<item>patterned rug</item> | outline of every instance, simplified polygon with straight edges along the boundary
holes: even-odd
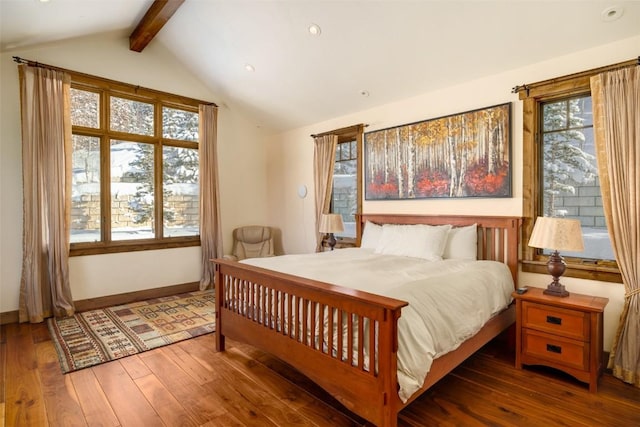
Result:
[[[158,298],[134,303],[78,313],[71,317],[58,319],[48,319],[48,326],[64,373],[71,372],[201,335],[215,331],[215,313],[214,292],[209,290],[192,292],[174,296]]]

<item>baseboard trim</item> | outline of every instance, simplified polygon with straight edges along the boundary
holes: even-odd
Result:
[[[199,283],[196,282],[182,284],[131,292],[75,301],[75,305],[76,311],[84,311],[96,309],[135,302],[153,298],[168,296],[187,292],[191,292],[199,289]]]
[[[17,323],[19,318],[19,313],[18,309],[13,311],[5,312],[0,313],[0,325],[3,325],[13,323]]]
[[[182,293],[195,291],[199,289],[199,282],[192,282],[183,284],[169,286],[106,296],[74,301],[75,309],[79,312],[135,302],[153,298],[168,296]],[[0,313],[0,325],[12,323],[17,323],[19,318],[18,310]]]

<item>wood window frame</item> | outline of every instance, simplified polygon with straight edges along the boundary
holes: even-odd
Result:
[[[542,202],[542,177],[539,145],[541,104],[553,101],[591,93],[590,82],[591,76],[620,65],[609,66],[541,82],[514,88],[523,102],[523,220],[521,245],[522,261],[522,271],[543,274],[548,274],[547,266],[548,256],[542,254],[541,250],[528,246],[535,220],[540,215]],[[567,268],[563,276],[607,282],[623,283],[616,261],[601,261],[593,262],[586,259],[565,257]]]
[[[162,210],[162,187],[163,183],[162,168],[162,147],[166,146],[197,149],[200,141],[186,141],[164,138],[162,134],[162,107],[168,107],[198,113],[199,105],[211,103],[150,89],[76,72],[65,70],[71,77],[71,88],[100,93],[100,125],[98,129],[74,126],[72,132],[79,135],[91,136],[100,138],[101,186],[101,212],[102,220],[100,241],[71,243],[70,248],[70,256],[79,256],[197,246],[201,245],[200,236],[166,237],[159,237],[148,239],[114,241],[110,240],[111,222],[110,218],[111,200],[109,172],[109,149],[111,139],[123,139],[138,142],[150,143],[161,149],[154,149],[154,195],[156,214],[154,218],[156,230],[163,230],[162,216],[156,213]],[[110,130],[110,115],[109,95],[152,104],[154,108],[154,136],[135,135],[132,139],[132,134]]]
[[[338,138],[338,144],[347,142],[356,141],[357,151],[357,158],[356,162],[357,168],[357,190],[356,203],[357,207],[356,212],[356,238],[341,238],[336,247],[345,247],[360,246],[362,231],[362,226],[357,219],[358,215],[362,214],[363,186],[363,143],[364,123],[342,128],[317,134],[311,136],[315,137],[327,135],[336,135]]]

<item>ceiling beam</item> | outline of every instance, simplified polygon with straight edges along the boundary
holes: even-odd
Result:
[[[130,50],[140,52],[144,49],[184,2],[186,0],[155,0],[130,36]]]

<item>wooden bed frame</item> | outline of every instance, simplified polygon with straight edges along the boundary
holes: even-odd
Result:
[[[435,359],[422,388],[404,404],[398,396],[397,367],[397,323],[406,302],[398,300],[222,259],[215,259],[216,269],[216,345],[218,351],[225,351],[225,337],[253,345],[283,360],[307,376],[330,393],[347,408],[375,425],[392,427],[397,425],[397,414],[422,393],[484,345],[515,322],[514,305],[495,316],[477,333],[454,351]],[[359,227],[363,227],[366,221],[382,224],[451,224],[456,227],[478,223],[478,259],[499,261],[509,265],[515,284],[517,277],[520,217],[434,216],[409,215],[359,214]],[[335,342],[338,348],[332,352],[322,345],[323,337],[328,342]],[[377,369],[365,369],[366,354],[370,356]],[[369,338],[369,353],[364,353],[365,335]],[[346,350],[346,355],[356,355],[353,359],[340,357]],[[363,328],[366,323],[375,324],[376,328]],[[347,336],[343,342],[338,336]]]

